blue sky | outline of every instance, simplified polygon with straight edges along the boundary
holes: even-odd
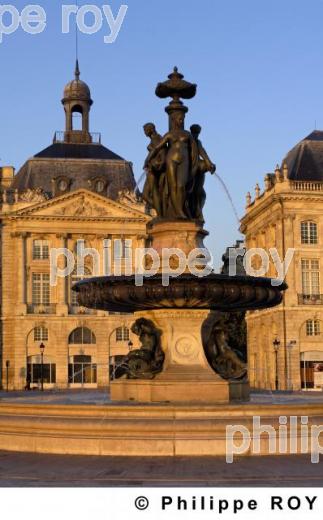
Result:
[[[323,128],[323,0],[273,0],[269,2],[250,0],[122,0],[129,8],[116,43],[104,45],[103,38],[109,31],[106,23],[97,35],[79,35],[80,77],[90,85],[94,102],[91,115],[91,130],[102,132],[104,145],[133,162],[137,179],[141,174],[147,143],[141,126],[152,119],[161,134],[167,131],[167,118],[164,112],[165,101],[155,97],[154,90],[158,81],[163,81],[176,64],[188,80],[198,83],[198,93],[195,99],[188,101],[187,125],[199,122],[203,128],[201,139],[230,191],[239,214],[243,215],[246,191],[253,191],[256,182],[262,183],[264,175],[274,169],[290,148],[315,128]],[[72,78],[75,58],[74,33],[63,35],[61,31],[61,4],[77,3],[72,1],[32,1],[44,7],[47,13],[47,28],[41,35],[29,35],[20,30],[4,38],[0,46],[0,90],[1,94],[0,117],[1,130],[0,147],[1,164],[11,164],[18,168],[28,158],[50,144],[54,131],[64,128],[64,114],[60,102],[64,85]],[[212,233],[207,243],[218,262],[224,249],[239,237],[237,222],[220,184],[210,175],[206,184],[208,196],[205,212],[207,229]],[[118,0],[87,1],[79,0],[79,4],[110,4],[115,14],[123,2]],[[28,4],[28,0],[10,2],[20,10]]]

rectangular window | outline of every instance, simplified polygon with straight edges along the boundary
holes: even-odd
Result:
[[[317,223],[313,222],[306,221],[301,223],[301,240],[302,244],[317,244],[318,242]]]
[[[40,260],[49,259],[49,245],[48,241],[44,240],[34,240],[33,243],[33,259],[36,260]]]
[[[27,380],[30,380],[30,383],[37,384],[41,384],[42,375],[42,371],[41,364],[29,363],[27,366]],[[43,383],[56,383],[56,364],[52,364],[44,363],[43,366]]]
[[[91,356],[75,356],[70,358],[70,362],[68,366],[68,378],[70,384],[90,384],[97,383],[97,365],[92,363],[91,362]]]
[[[319,320],[307,320],[306,325],[306,335],[309,336],[319,336],[320,334],[320,324]]]
[[[34,341],[48,341],[48,329],[45,327],[36,327],[34,330]]]
[[[113,249],[114,259],[117,260],[125,259],[129,259],[131,258],[131,254],[132,240],[130,239],[115,239],[113,242]]]
[[[116,329],[116,341],[129,341],[130,336],[129,333],[129,329],[125,327],[120,327]]]
[[[302,259],[301,263],[302,273],[302,289],[303,295],[320,295],[320,279],[319,264],[319,260],[313,259]]]
[[[50,305],[50,275],[46,273],[32,273],[32,303],[35,305]]]

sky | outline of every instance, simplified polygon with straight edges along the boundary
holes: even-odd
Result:
[[[323,129],[323,0],[244,0],[100,0],[79,0],[79,5],[110,5],[115,17],[122,3],[129,6],[115,43],[104,43],[104,37],[111,32],[105,19],[101,30],[91,35],[79,33],[79,54],[81,78],[89,84],[94,102],[91,112],[91,131],[102,133],[103,144],[133,163],[136,178],[140,178],[148,144],[141,127],[145,122],[153,121],[162,135],[167,131],[166,101],[156,97],[154,93],[157,82],[165,80],[176,64],[189,82],[198,83],[197,96],[186,103],[189,108],[186,124],[199,123],[202,127],[201,139],[230,193],[239,216],[244,214],[246,192],[254,193],[256,181],[262,186],[265,174],[271,172],[293,146],[315,128]],[[64,112],[60,102],[64,86],[73,76],[75,57],[75,30],[72,25],[70,34],[62,34],[62,4],[76,4],[76,1],[32,1],[45,9],[47,17],[46,29],[38,35],[27,34],[20,28],[10,35],[4,35],[0,47],[0,164],[19,167],[30,157],[50,144],[55,130],[64,130]],[[224,249],[241,237],[237,220],[225,193],[215,176],[208,175],[206,183],[207,199],[205,210],[206,229],[210,232],[207,244],[218,266]],[[20,11],[28,5],[28,0],[8,1]],[[88,25],[93,23],[90,15],[85,19]]]

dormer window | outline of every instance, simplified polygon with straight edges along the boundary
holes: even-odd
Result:
[[[54,191],[56,196],[59,195],[66,193],[69,189],[70,187],[71,181],[69,178],[65,177],[59,177],[55,179],[54,178],[52,182],[54,186]]]
[[[59,190],[63,192],[67,190],[68,185],[66,180],[60,180],[58,184],[58,186]]]
[[[96,183],[95,188],[97,193],[101,193],[103,192],[105,188],[105,184],[103,180],[97,180]]]

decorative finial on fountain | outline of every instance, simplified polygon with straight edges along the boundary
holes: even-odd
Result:
[[[156,88],[156,93],[157,97],[164,98],[171,97],[175,100],[179,101],[180,98],[187,99],[191,99],[196,95],[197,85],[191,83],[184,80],[184,75],[177,71],[179,67],[175,66],[172,73],[168,75],[169,79],[164,82],[158,84]]]

